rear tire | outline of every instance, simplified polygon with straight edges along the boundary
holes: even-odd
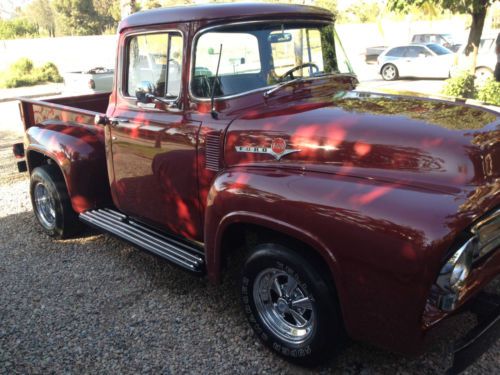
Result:
[[[382,78],[387,81],[391,81],[395,80],[399,78],[399,74],[398,70],[396,66],[392,64],[387,64],[382,67],[381,72]]]
[[[248,256],[242,269],[241,288],[241,296],[244,310],[253,329],[266,346],[292,362],[307,366],[316,365],[339,350],[344,340],[344,332],[336,296],[325,275],[321,273],[323,269],[297,251],[275,243],[267,243],[255,247]]]
[[[475,70],[475,79],[476,83],[481,86],[485,84],[488,79],[493,79],[494,77],[494,73],[491,69],[484,67],[480,67]]]
[[[77,215],[72,208],[65,182],[58,168],[54,165],[44,165],[34,169],[30,178],[30,194],[34,212],[37,219],[44,232],[50,236],[56,238],[66,238],[76,233],[81,227]]]

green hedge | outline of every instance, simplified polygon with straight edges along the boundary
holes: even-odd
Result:
[[[500,82],[497,82],[490,78],[486,83],[481,86],[477,86],[474,81],[475,77],[468,73],[463,73],[460,75],[449,79],[445,81],[445,85],[442,91],[443,94],[454,97],[476,99],[485,103],[500,106]]]
[[[465,72],[457,76],[449,79],[445,81],[445,85],[442,91],[442,93],[448,96],[463,98],[476,98],[477,94],[477,88],[475,84],[475,76],[469,73]]]
[[[500,106],[500,83],[490,79],[479,89],[477,97],[480,101],[491,104],[495,105]]]
[[[7,88],[30,86],[48,82],[62,82],[63,80],[59,73],[55,64],[49,62],[40,67],[35,67],[32,61],[27,58],[22,58],[11,65],[9,69],[0,75],[0,87]]]

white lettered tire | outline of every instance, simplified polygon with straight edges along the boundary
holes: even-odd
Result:
[[[267,243],[256,246],[247,257],[242,270],[241,287],[241,296],[244,310],[253,329],[265,345],[287,359],[302,365],[315,365],[336,352],[342,345],[344,333],[335,293],[327,275],[323,274],[326,270],[315,262],[307,259],[303,253],[277,243]]]

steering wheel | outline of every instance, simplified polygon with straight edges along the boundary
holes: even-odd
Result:
[[[309,62],[308,62],[296,66],[290,69],[283,74],[277,79],[280,81],[282,81],[285,77],[289,76],[292,80],[293,79],[295,78],[293,74],[295,71],[308,67],[314,68],[317,71],[314,73],[318,73],[319,72],[319,68],[316,64]]]

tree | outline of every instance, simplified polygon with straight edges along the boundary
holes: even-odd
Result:
[[[32,23],[25,19],[21,18],[15,18],[11,20],[0,20],[0,39],[10,39],[28,37],[33,37],[38,36],[38,29],[37,25]]]
[[[411,6],[422,7],[431,4],[438,6],[444,10],[448,10],[454,13],[469,14],[472,18],[472,23],[465,51],[470,60],[470,71],[474,75],[476,65],[479,46],[487,10],[495,0],[463,0],[459,1],[455,0],[388,0],[388,6],[390,10],[397,11],[408,12]]]
[[[50,37],[55,37],[55,20],[54,13],[49,0],[35,0],[29,4],[26,10],[26,15],[33,23],[37,24],[40,29],[46,30]]]
[[[115,30],[118,24],[121,19],[121,15],[120,0],[93,0],[94,9],[98,15],[98,18],[100,26],[100,32],[102,33],[108,30]]]
[[[76,35],[93,35],[101,32],[100,22],[92,0],[53,0],[54,7],[56,12],[56,20],[58,28],[63,34]]]

